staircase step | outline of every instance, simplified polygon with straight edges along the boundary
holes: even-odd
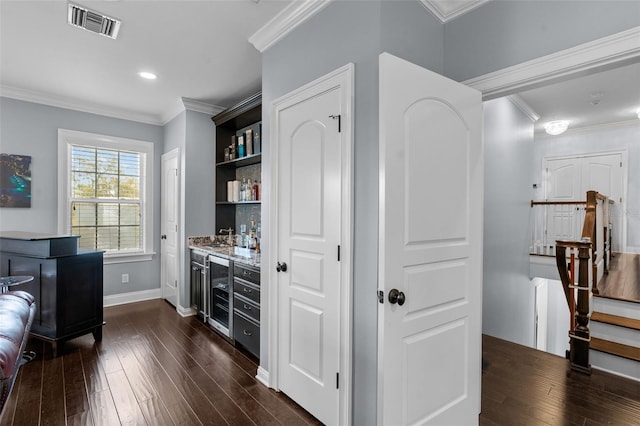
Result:
[[[593,306],[593,311],[601,312],[625,317],[640,320],[640,311],[638,303],[607,298],[597,296],[592,298]]]
[[[640,362],[640,347],[636,347],[610,341],[594,337],[591,337],[590,348],[591,349],[615,355]]]
[[[590,317],[591,321],[595,321],[632,329],[636,330],[640,330],[640,320],[616,315],[599,312],[593,312]]]

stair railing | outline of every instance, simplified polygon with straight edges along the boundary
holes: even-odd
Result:
[[[591,293],[597,294],[597,282],[600,277],[598,266],[604,258],[604,269],[608,269],[608,258],[610,254],[610,223],[608,210],[610,202],[607,197],[599,194],[595,191],[588,191],[586,205],[585,214],[580,241],[562,240],[556,240],[556,263],[570,312],[570,325],[569,330],[570,346],[569,357],[572,369],[585,373],[590,374],[589,353],[590,332],[589,328],[590,300]],[[577,254],[578,274],[575,274],[576,256]]]

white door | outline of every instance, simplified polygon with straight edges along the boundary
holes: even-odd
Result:
[[[379,211],[379,288],[382,292],[378,315],[378,423],[384,425],[429,424],[440,425],[477,425],[480,411],[481,348],[483,167],[481,94],[477,91],[384,52],[379,59],[380,188]],[[400,292],[397,302],[391,303],[392,289]]]
[[[590,156],[582,158],[582,181],[583,191],[594,190],[608,197],[615,202],[610,207],[613,225],[612,234],[612,247],[613,251],[620,252],[627,243],[623,240],[623,231],[627,225],[624,222],[624,202],[623,195],[624,183],[623,162],[621,153],[613,153],[594,156]]]
[[[547,176],[547,201],[586,201],[586,191],[594,190],[614,200],[612,208],[613,228],[613,251],[621,251],[623,246],[623,230],[625,226],[623,212],[624,175],[622,153],[607,153],[584,156],[545,159],[545,168]],[[548,212],[547,237],[548,241],[554,241],[558,239],[572,239],[580,238],[584,216],[584,207],[566,206],[554,206]]]
[[[586,200],[586,191],[582,191],[582,165],[574,158],[564,159],[545,160],[546,180],[546,201],[556,201],[560,202]],[[545,207],[545,239],[544,243],[545,247],[555,246],[555,240],[572,240],[578,238],[581,234],[585,210],[584,206],[568,205],[550,205]]]
[[[178,215],[179,197],[178,172],[179,150],[176,149],[168,153],[162,155],[161,175],[162,173],[161,220],[161,277],[163,298],[176,307],[178,303],[178,279],[179,263],[177,242],[178,240]]]
[[[277,252],[274,260],[283,265],[277,274],[278,298],[278,388],[325,424],[339,424],[339,395],[336,376],[340,372],[341,306],[342,283],[341,263],[338,259],[338,247],[341,243],[342,219],[342,189],[343,133],[338,130],[346,116],[342,105],[344,93],[338,86],[321,91],[315,90],[310,97],[301,96],[296,102],[278,110],[277,121],[277,218]]]

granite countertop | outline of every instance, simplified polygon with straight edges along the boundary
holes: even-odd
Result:
[[[221,244],[219,240],[214,237],[208,236],[201,237],[188,237],[188,247],[191,249],[195,249],[200,250],[212,255],[220,257],[240,263],[258,268],[260,267],[261,256],[260,253],[255,250]]]

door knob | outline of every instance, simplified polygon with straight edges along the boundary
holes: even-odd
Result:
[[[287,265],[285,262],[279,263],[281,262],[277,262],[277,264],[276,268],[277,272],[286,272],[287,270]]]
[[[391,304],[396,304],[396,303],[401,306],[405,303],[405,294],[402,292],[396,289],[391,289],[388,295],[388,299]]]
[[[161,239],[163,239],[163,240],[167,238],[167,237],[164,233],[162,236],[161,234]]]

